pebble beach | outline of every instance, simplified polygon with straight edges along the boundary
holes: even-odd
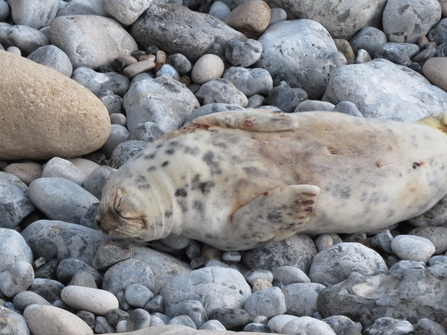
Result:
[[[179,128],[198,117],[221,111],[261,108],[290,113],[321,111],[344,113],[352,116],[410,122],[447,110],[447,0],[215,0],[0,0],[0,335],[83,335],[112,333],[136,335],[270,333],[296,335],[447,335],[447,195],[427,212],[383,230],[349,234],[294,235],[282,241],[245,251],[222,251],[198,241],[182,237],[139,243],[102,234],[93,223],[104,186],[111,175],[132,157],[168,132]]]

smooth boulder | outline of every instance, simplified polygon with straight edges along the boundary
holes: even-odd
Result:
[[[0,51],[0,70],[2,74],[0,82],[0,109],[1,113],[0,134],[0,159],[6,160],[19,159],[47,159],[55,156],[64,157],[74,157],[86,154],[94,151],[101,147],[107,139],[110,131],[110,120],[107,110],[101,101],[88,90],[62,74],[47,67],[8,52]]]

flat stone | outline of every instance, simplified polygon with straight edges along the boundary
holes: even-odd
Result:
[[[47,67],[4,51],[0,51],[0,69],[2,76],[0,83],[0,109],[4,111],[2,115],[3,119],[0,128],[0,141],[3,145],[0,149],[0,159],[46,159],[54,157],[74,157],[86,154],[96,150],[106,141],[110,130],[110,121],[107,110],[99,99],[84,87],[58,72]]]
[[[52,44],[64,51],[70,59],[75,69],[79,67],[95,68],[104,65],[110,64],[114,59],[124,55],[128,55],[139,48],[132,37],[116,20],[95,15],[73,15],[71,16],[59,16],[52,22],[50,31]],[[95,34],[90,33],[95,30]]]

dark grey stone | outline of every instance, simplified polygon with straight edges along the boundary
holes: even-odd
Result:
[[[299,88],[291,88],[289,84],[285,81],[281,81],[279,85],[270,90],[267,97],[264,102],[264,105],[272,105],[278,107],[281,111],[289,113],[294,111],[298,105],[302,102],[307,99],[308,95],[303,89]]]
[[[100,334],[109,333],[113,333],[115,330],[115,328],[108,324],[106,318],[102,316],[97,316],[95,320],[95,324],[94,329],[95,333]]]
[[[112,91],[107,89],[108,90],[101,90],[98,96],[103,103],[106,107],[108,111],[109,115],[115,113],[124,113],[125,111],[123,105],[123,98]]]
[[[447,196],[445,196],[440,200],[430,209],[422,214],[413,218],[409,219],[410,224],[416,227],[433,226],[440,226],[447,222]]]
[[[420,52],[420,48],[416,44],[406,43],[395,43],[391,42],[385,44],[375,52],[374,57],[377,58],[381,58],[386,59],[397,64],[403,65],[407,66],[411,64],[411,59],[415,56]]]
[[[272,270],[278,266],[291,265],[298,267],[306,273],[308,272],[313,258],[317,253],[317,250],[313,241],[308,235],[302,234],[296,234],[282,241],[269,244],[263,247],[241,252],[242,256],[242,263],[251,269],[259,269]]]
[[[167,60],[167,64],[171,65],[177,72],[180,76],[182,76],[190,72],[192,68],[192,64],[191,63],[183,54],[179,53],[175,53],[168,56]]]
[[[371,243],[373,247],[377,247],[386,252],[390,254],[393,254],[391,247],[391,243],[393,239],[393,236],[389,230],[384,230],[373,236]]]
[[[133,244],[129,241],[118,239],[109,239],[100,244],[100,245],[97,249],[93,262],[93,267],[98,270],[106,270],[113,265],[119,262],[132,257],[133,255]]]
[[[157,295],[144,306],[144,309],[148,311],[149,313],[153,313],[157,312],[162,313],[164,310],[164,300],[162,296],[161,295]]]
[[[126,301],[131,307],[142,308],[154,297],[154,295],[149,288],[139,283],[129,284],[125,289],[125,297]]]
[[[83,310],[80,311],[75,314],[86,323],[93,329],[95,328],[95,315],[91,312]]]
[[[39,295],[48,301],[48,302],[53,303],[57,300],[61,298],[60,295],[62,290],[65,286],[61,283],[55,280],[40,278],[35,278],[32,285],[27,289],[30,291],[35,293]]]
[[[374,27],[365,27],[360,30],[355,37],[353,37],[350,41],[351,46],[356,55],[360,49],[366,50],[370,55],[374,55],[382,46],[388,42],[388,40],[385,33],[379,29]]]
[[[120,321],[128,319],[129,315],[128,313],[120,309],[111,309],[106,315],[106,317],[107,323],[113,326],[116,326]]]
[[[150,326],[150,322],[151,316],[146,310],[138,308],[129,313],[129,316],[127,320],[127,332],[135,331],[141,329],[146,328]]]
[[[112,168],[117,169],[119,168],[131,158],[146,148],[148,144],[148,142],[140,140],[126,140],[126,141],[119,143],[114,149],[111,155],[110,162]]]
[[[93,277],[95,282],[98,287],[100,287],[102,280],[101,274],[97,271],[90,265],[78,259],[71,258],[67,258],[60,261],[57,268],[57,278],[60,282],[65,283],[70,282],[72,278],[75,274],[79,272],[83,272],[87,273]]]
[[[208,318],[218,320],[225,328],[230,330],[238,327],[242,327],[246,325],[251,322],[253,318],[248,312],[243,309],[239,308],[215,308],[210,314]]]
[[[360,335],[362,326],[357,324],[349,318],[345,316],[341,315],[334,315],[321,320],[327,323],[335,332],[338,335],[348,335],[346,332],[348,328],[353,327],[355,327],[354,332],[356,329],[357,333],[358,334],[353,334],[351,330],[349,335]]]
[[[145,122],[137,125],[130,133],[130,140],[135,140],[149,142],[153,142],[159,139],[164,133],[158,126],[155,122]]]
[[[445,43],[447,43],[447,18],[443,18],[429,33],[428,35],[428,39],[433,42],[434,42],[439,45]],[[0,42],[1,44],[1,39]]]
[[[130,134],[127,128],[121,125],[117,124],[112,124],[111,127],[110,133],[108,138],[101,148],[100,147],[100,152],[104,153],[107,158],[111,158],[114,151],[121,143],[126,142],[129,138]]]

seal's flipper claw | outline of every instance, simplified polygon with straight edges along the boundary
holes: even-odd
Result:
[[[447,111],[443,111],[435,115],[431,115],[416,121],[417,124],[421,124],[429,126],[439,130],[446,134],[447,134]]]
[[[207,126],[216,126],[226,128],[238,129],[256,132],[277,132],[294,130],[298,128],[298,121],[293,116],[293,114],[282,113],[278,113],[268,109],[251,109],[247,110],[238,110],[214,113],[199,117],[192,122],[192,124]]]
[[[272,242],[281,240],[292,235],[309,220],[314,211],[316,200],[320,190],[317,186],[309,185],[291,185],[277,188],[263,193],[247,204],[239,209],[232,215],[232,228],[243,230],[241,233],[246,235],[253,239],[257,239],[261,242]],[[256,228],[249,228],[255,226]]]

